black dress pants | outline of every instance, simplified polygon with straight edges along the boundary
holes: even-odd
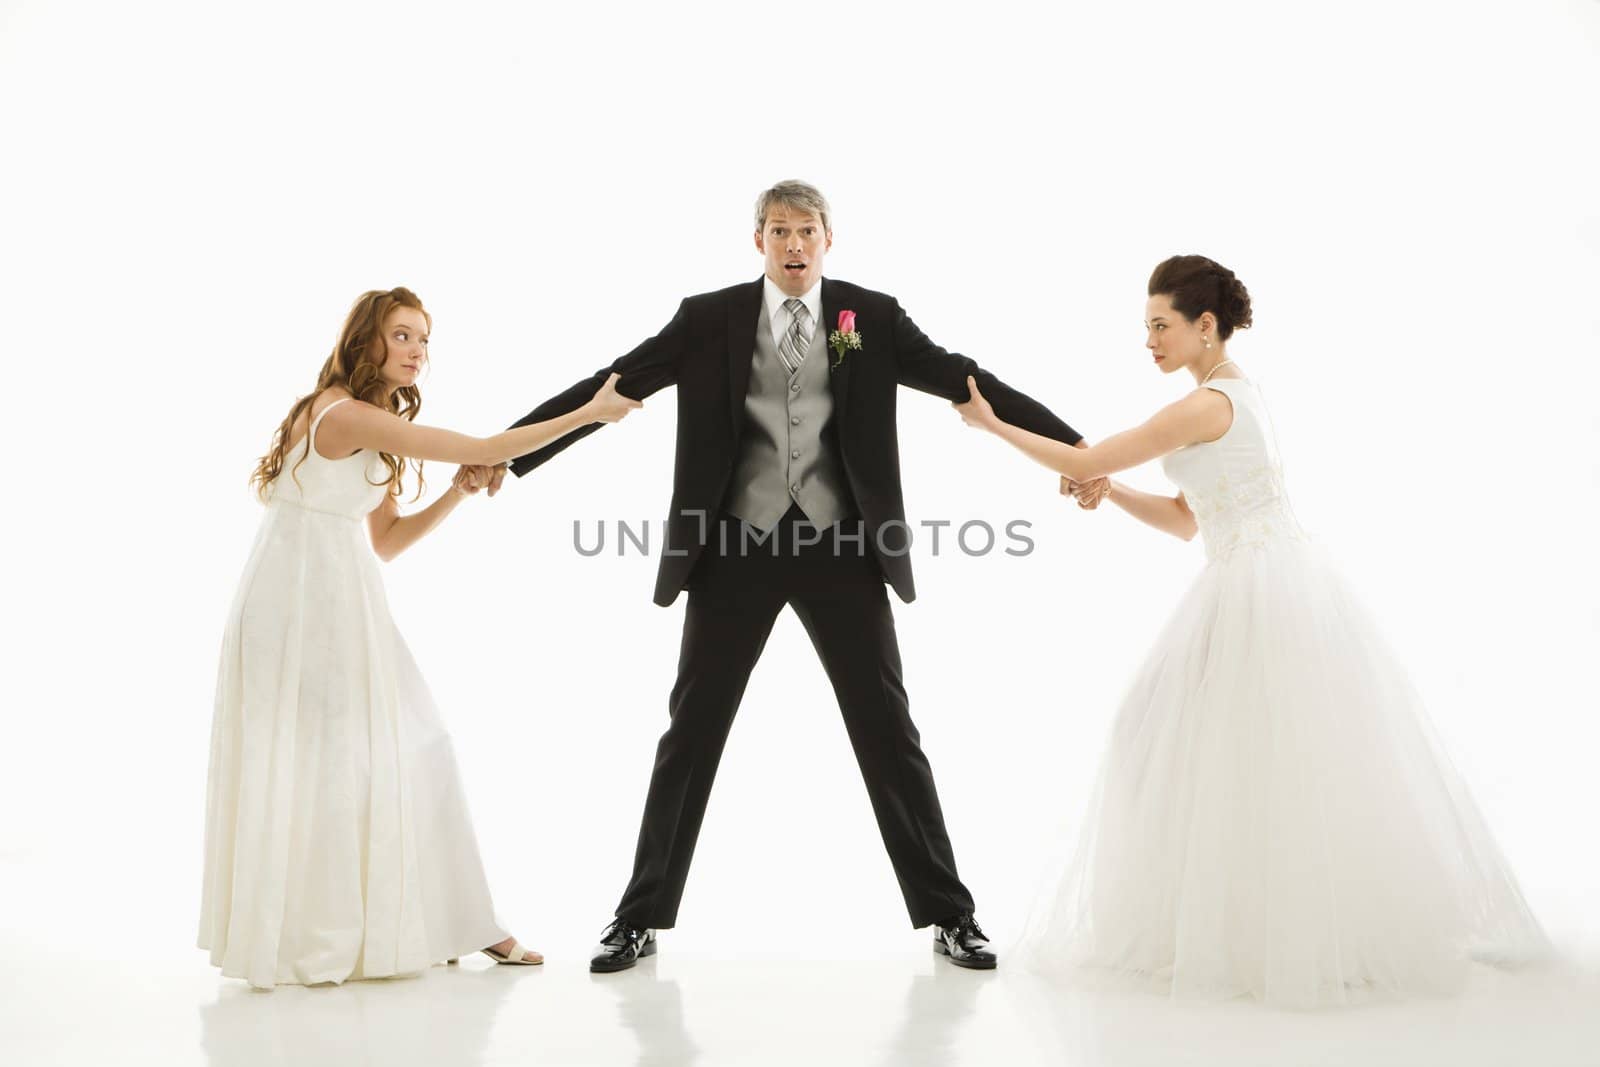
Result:
[[[828,528],[813,528],[795,505],[764,540],[738,520],[727,516],[709,529],[710,540],[690,577],[677,680],[669,699],[670,724],[659,742],[638,840],[633,875],[615,913],[641,927],[663,929],[673,927],[720,756],[751,672],[784,605],[792,607],[803,624],[832,684],[893,867],[915,928],[973,910],[972,897],[959,878],[930,767],[910,715],[888,595],[869,545],[833,535],[859,531],[856,519]]]

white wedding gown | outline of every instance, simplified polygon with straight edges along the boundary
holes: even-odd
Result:
[[[1264,402],[1251,381],[1213,379],[1208,386],[1231,399],[1234,420],[1223,437],[1167,455],[1163,470],[1182,490],[1205,538],[1207,564],[1157,638],[1116,717],[1075,855],[1034,911],[1019,949],[1031,968],[1088,985],[1132,984],[1174,995],[1249,996],[1285,1007],[1340,1003],[1372,995],[1444,992],[1459,988],[1472,957],[1521,962],[1546,952],[1542,933],[1461,780],[1434,738],[1422,705],[1376,625],[1292,515]]]
[[[210,758],[199,944],[224,974],[260,987],[400,975],[498,943],[507,936],[495,918],[449,739],[415,663],[391,618],[374,554],[367,541],[363,520],[383,499],[385,468],[370,451],[331,461],[313,449],[317,424],[340,400],[321,411],[277,479],[230,612],[220,655]]]

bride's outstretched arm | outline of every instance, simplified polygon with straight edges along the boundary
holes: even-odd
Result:
[[[1138,490],[1113,480],[1106,498],[1138,520],[1156,529],[1188,541],[1198,533],[1197,521],[1183,494],[1171,497]],[[1063,478],[1063,494],[1068,492]]]
[[[619,375],[613,372],[586,403],[572,411],[483,438],[435,427],[419,425],[367,403],[341,404],[330,409],[317,439],[337,454],[362,448],[410,458],[474,465],[492,466],[537,449],[595,423],[620,421],[630,411],[642,407],[641,403],[616,392]]]
[[[436,527],[463,500],[485,486],[489,479],[489,468],[479,467],[459,467],[450,488],[425,508],[413,515],[401,515],[395,495],[386,492],[382,503],[368,515],[368,531],[375,553],[385,562],[393,559]]]
[[[978,389],[975,380],[968,378],[971,400],[953,405],[966,423],[991,431],[1043,465],[1080,483],[1135,467],[1194,443],[1219,438],[1231,423],[1231,404],[1224,395],[1211,389],[1198,390],[1165,407],[1140,426],[1109,437],[1097,444],[1081,450],[999,420]]]

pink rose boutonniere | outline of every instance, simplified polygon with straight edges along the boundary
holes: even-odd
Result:
[[[862,346],[862,338],[855,326],[856,313],[852,310],[843,310],[839,312],[837,328],[829,335],[828,341],[836,356],[833,367],[839,366],[848,350],[860,350]]]

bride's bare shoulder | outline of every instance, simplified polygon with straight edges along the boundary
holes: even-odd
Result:
[[[290,428],[288,436],[292,443],[288,447],[292,450],[304,437],[311,422],[331,405],[341,399],[347,399],[353,396],[343,385],[333,385],[319,392],[308,406],[298,414]]]
[[[329,405],[342,399],[353,399],[353,394],[344,385],[331,385],[319,393],[310,407],[313,412],[319,413]]]
[[[1157,418],[1174,429],[1190,443],[1211,441],[1217,439],[1229,429],[1233,420],[1232,399],[1222,391],[1204,387],[1198,387],[1191,392],[1170,403],[1158,413]]]

